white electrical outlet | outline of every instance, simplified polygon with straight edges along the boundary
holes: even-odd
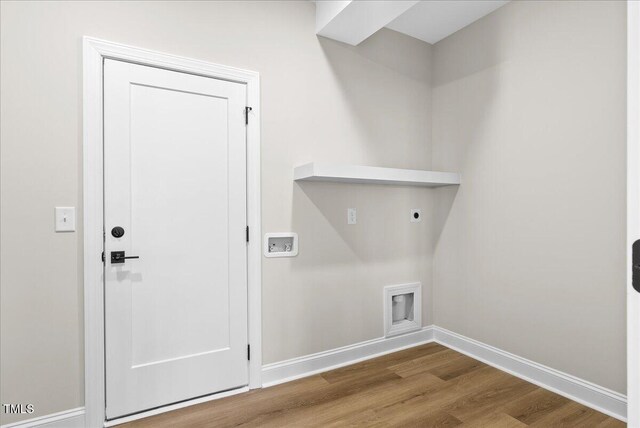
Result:
[[[355,208],[348,208],[347,213],[347,223],[351,225],[357,223],[357,213]]]
[[[419,209],[412,209],[410,213],[410,222],[420,222],[422,218],[421,217],[421,210]]]

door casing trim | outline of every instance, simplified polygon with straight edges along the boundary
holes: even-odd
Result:
[[[260,139],[260,82],[259,73],[110,42],[85,36],[83,40],[83,262],[84,305],[85,426],[100,427],[104,425],[105,419],[104,303],[103,264],[101,259],[103,247],[103,59],[112,59],[247,84],[247,105],[252,107],[247,128],[247,223],[250,229],[250,238],[247,248],[248,309],[248,336],[251,347],[251,359],[249,363],[249,388],[260,388],[262,363],[261,327],[261,244]]]
[[[640,328],[637,323],[640,318],[640,297],[632,285],[632,246],[635,240],[640,239],[640,202],[638,198],[640,182],[640,118],[640,63],[640,1],[627,1],[627,8],[627,247],[626,277],[627,317],[627,418],[629,427],[640,427],[640,381],[640,369],[638,362],[640,355]]]

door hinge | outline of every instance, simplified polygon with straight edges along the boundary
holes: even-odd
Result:
[[[105,260],[105,257],[104,250],[101,255],[101,260],[104,264]]]
[[[248,125],[249,121],[249,112],[252,111],[252,107],[248,106],[246,106],[245,109],[245,125]]]
[[[249,226],[246,226],[246,242],[249,242]]]
[[[636,240],[632,245],[632,286],[634,290],[640,293],[640,240]]]
[[[250,350],[250,344],[248,344],[247,347],[247,359],[250,360],[250,355],[251,357]]]

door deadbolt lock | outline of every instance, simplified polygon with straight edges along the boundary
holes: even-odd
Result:
[[[113,237],[118,238],[122,237],[125,233],[125,231],[122,227],[118,226],[112,228],[111,233]]]
[[[138,256],[125,256],[125,251],[112,251],[111,254],[111,264],[120,264],[124,263],[126,259],[137,259],[140,257]]]

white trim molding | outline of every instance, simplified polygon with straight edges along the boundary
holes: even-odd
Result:
[[[262,370],[263,387],[268,387],[316,374],[362,361],[434,341],[433,340],[433,326],[427,326],[418,331],[388,338],[379,338],[305,356],[265,365]]]
[[[469,356],[496,368],[620,420],[626,421],[627,396],[576,377],[526,359],[437,326],[427,326],[416,332],[392,337],[375,339],[347,346],[263,366],[263,386],[267,387],[320,373],[426,343],[435,342]]]
[[[260,135],[260,81],[258,72],[245,70],[123,45],[84,36],[83,42],[83,162],[84,269],[85,407],[86,426],[93,427],[103,426],[105,419],[105,395],[103,265],[101,259],[103,248],[103,101],[103,63],[106,58],[247,84],[247,106],[251,106],[247,128],[247,220],[250,236],[247,248],[248,260],[248,308],[249,342],[251,346],[251,359],[249,363],[249,388],[261,388],[262,359],[261,332],[261,256]]]
[[[632,284],[633,274],[632,246],[635,241],[640,238],[640,61],[640,1],[627,1],[627,8],[627,254],[626,277],[627,315],[627,393],[629,406],[628,411],[628,426],[635,428],[640,428],[640,366],[638,362],[640,358],[640,296],[634,289]]]
[[[26,420],[3,425],[0,428],[29,428],[33,427],[44,428],[85,428],[85,409],[81,406],[80,408],[72,409]]]
[[[503,371],[589,407],[620,420],[626,421],[626,409],[627,405],[626,396],[582,379],[534,362],[440,327],[434,327],[434,338],[436,342]]]
[[[394,352],[428,343],[435,342],[469,356],[496,368],[620,420],[625,421],[627,402],[626,396],[587,381],[545,366],[437,326],[427,326],[418,331],[388,338],[380,338],[263,366],[262,371],[263,386],[268,387],[349,365]],[[7,425],[0,428],[24,428],[28,427],[67,428],[78,428],[85,426],[84,409],[79,408],[64,412]],[[185,402],[105,423],[106,427],[203,402],[239,393],[246,392],[248,388],[240,389]],[[87,419],[87,426],[92,426]]]

